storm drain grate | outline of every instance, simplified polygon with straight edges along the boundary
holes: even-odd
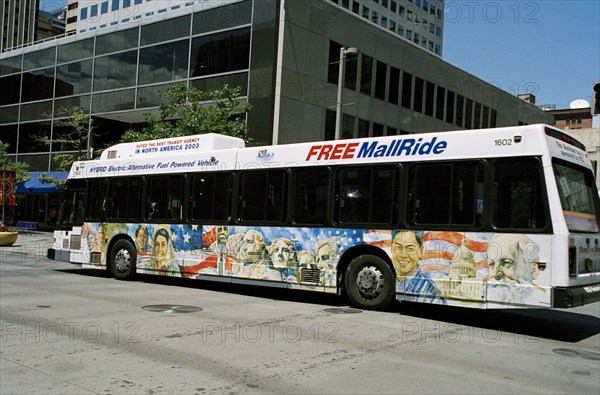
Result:
[[[187,313],[192,313],[201,311],[203,309],[195,306],[183,305],[176,305],[160,304],[158,305],[148,305],[141,308],[147,311],[162,313],[172,314]]]
[[[565,356],[585,359],[590,360],[600,361],[600,353],[583,350],[571,349],[561,348],[559,349],[554,349],[553,352],[560,355]]]

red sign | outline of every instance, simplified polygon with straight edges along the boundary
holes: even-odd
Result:
[[[0,191],[0,205],[16,206],[16,183],[15,178],[16,172],[13,170],[5,170],[0,170],[1,184],[2,187]]]

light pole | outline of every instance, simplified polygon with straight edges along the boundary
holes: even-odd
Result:
[[[341,137],[342,103],[342,95],[345,76],[345,68],[346,58],[348,54],[358,54],[358,49],[354,47],[346,48],[342,47],[340,50],[340,58],[339,63],[337,95],[336,108],[336,115],[335,134],[334,136],[335,140],[339,140]]]

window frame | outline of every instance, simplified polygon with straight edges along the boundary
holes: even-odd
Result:
[[[541,157],[537,156],[523,156],[519,157],[493,158],[489,160],[489,183],[487,189],[490,196],[489,202],[488,215],[489,225],[492,231],[498,233],[514,233],[543,234],[552,233],[552,218],[550,214],[550,210],[547,190],[548,191],[543,168],[543,161]],[[526,159],[532,159],[537,162],[536,171],[541,191],[541,203],[543,206],[543,214],[545,217],[545,226],[538,228],[500,227],[496,225],[495,221],[496,213],[496,206],[498,198],[494,192],[496,188],[495,183],[497,167],[496,169],[496,163],[506,161],[524,160]]]

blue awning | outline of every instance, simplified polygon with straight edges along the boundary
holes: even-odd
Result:
[[[42,183],[39,179],[39,175],[44,174],[50,176],[58,180],[66,180],[69,172],[29,172],[30,178],[27,182],[17,184],[17,193],[52,193],[58,191],[56,187],[52,184],[48,183]]]

